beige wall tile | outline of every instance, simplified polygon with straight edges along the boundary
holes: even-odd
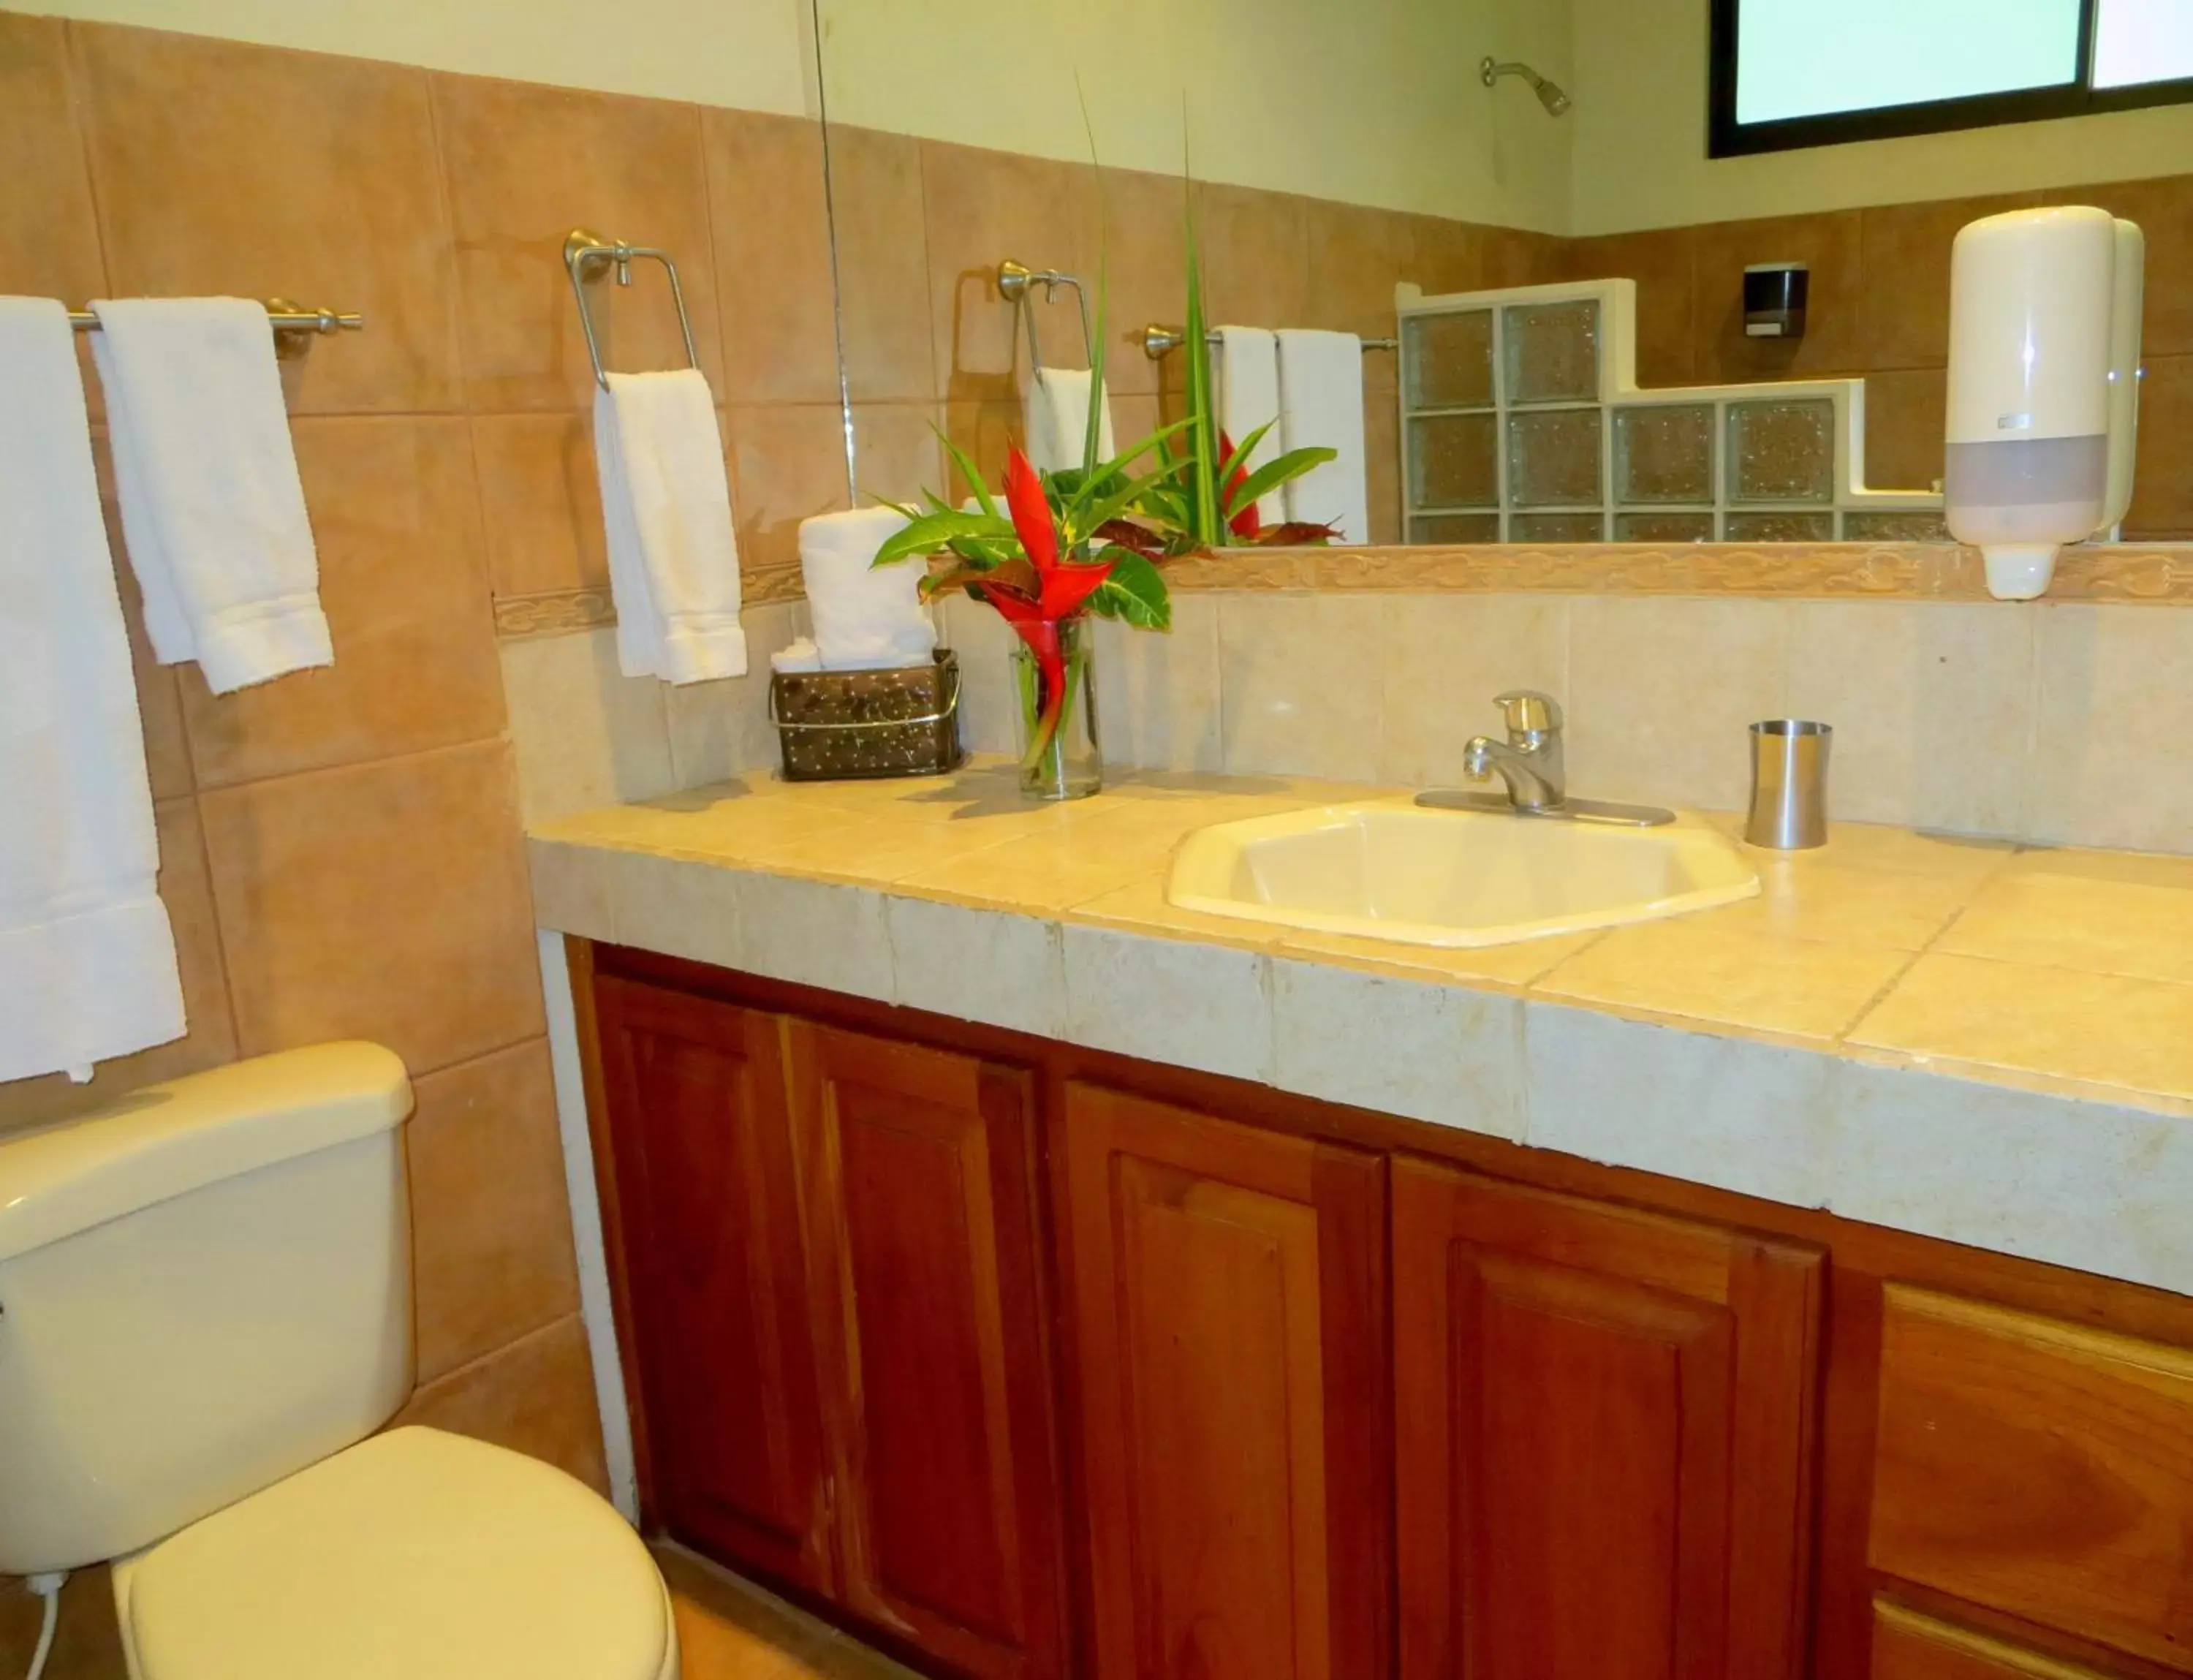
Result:
[[[1813,376],[1854,370],[1860,365],[1863,348],[1859,295],[1863,288],[1861,220],[1857,211],[1710,224],[1692,230],[1695,252],[1694,362],[1698,379],[1713,381],[1749,381]],[[1807,331],[1795,341],[1747,338],[1743,330],[1742,271],[1752,262],[1801,260],[1810,267]]]
[[[1827,784],[1829,809],[1838,818],[1967,833],[2016,835],[2023,830],[2024,758],[2033,725],[2033,612],[2009,605],[1799,601],[1789,605],[1789,708],[1794,715],[1829,723],[1835,730]]]
[[[1405,218],[1411,240],[1410,267],[1405,277],[1431,295],[1484,289],[1487,241],[1485,231],[1471,224],[1446,218],[1422,215],[1409,215]]]
[[[414,1287],[419,1379],[425,1383],[578,1310],[578,1292],[562,1152],[547,1042],[538,1040],[422,1078],[415,1085],[417,1104],[405,1138],[414,1227]]]
[[[1197,232],[1200,247],[1206,310],[1212,324],[1237,324],[1277,327],[1306,320],[1309,312],[1308,200],[1290,195],[1219,183],[1198,183],[1196,192]]]
[[[853,408],[858,505],[869,506],[880,500],[921,506],[925,492],[945,493],[945,456],[937,439],[942,410],[931,404],[857,404]]]
[[[855,401],[932,401],[943,393],[934,358],[928,238],[924,203],[921,141],[914,138],[833,123],[829,137],[831,179],[839,249],[839,301],[850,392]]]
[[[2039,204],[2039,193],[1876,206],[1860,211],[1863,281],[1855,301],[1860,313],[1861,365],[1869,369],[1935,369],[1947,365],[1951,248],[1957,232],[1971,221]]]
[[[470,422],[490,579],[498,598],[609,587],[604,528],[589,418],[577,412],[477,416]]]
[[[1934,949],[1942,952],[2193,985],[2193,892],[2184,880],[2172,885],[2118,878],[2106,866],[2082,869],[2077,853],[2034,868],[2015,859],[1982,888]],[[2178,867],[2193,873],[2193,862]]]
[[[2127,538],[2173,542],[2193,539],[2193,461],[2183,443],[2193,432],[2193,358],[2150,355],[2146,358],[2140,397],[2139,428],[2134,499],[2122,526]],[[2150,254],[2150,276],[2160,279]]]
[[[1108,765],[1217,772],[1222,765],[1220,668],[1217,603],[1208,598],[1182,593],[1172,596],[1173,626],[1168,633],[1152,633],[1105,621],[1097,625],[1096,677],[1102,745]]]
[[[1108,288],[1107,381],[1115,398],[1124,394],[1155,395],[1160,385],[1160,365],[1143,353],[1141,335],[1151,323],[1177,324],[1184,318],[1186,294],[1186,186],[1177,177],[1133,171],[1105,170],[1101,182],[1105,208]],[[1115,404],[1115,421],[1121,446],[1154,428],[1154,421],[1137,430],[1125,423]]]
[[[1367,781],[1379,773],[1383,673],[1388,661],[1384,604],[1371,596],[1242,593],[1220,599],[1219,628],[1223,689],[1222,758],[1228,772],[1292,774]]]
[[[839,396],[838,362],[821,125],[808,118],[708,108],[701,114],[717,289],[723,307],[724,381],[718,394],[726,403],[830,402]]]
[[[1793,937],[1759,932],[1740,917],[1712,912],[1614,930],[1535,983],[1543,994],[1819,1041],[1832,1041],[1847,1028],[1910,960],[1907,953],[1886,946]]]
[[[157,803],[154,810],[161,863],[157,886],[175,935],[188,1030],[182,1039],[101,1064],[90,1082],[74,1085],[62,1074],[0,1084],[0,1132],[88,1111],[135,1088],[229,1062],[237,1055],[237,1041],[197,802],[185,799]]]
[[[1017,396],[977,401],[955,401],[946,404],[945,423],[951,443],[976,466],[985,484],[994,491],[1001,490],[1010,446],[1025,444],[1024,411]],[[973,488],[955,467],[952,472],[948,496],[956,504],[972,494]]]
[[[595,871],[609,900],[616,942],[730,969],[744,966],[736,873],[714,864],[637,851],[607,851],[595,856]]]
[[[141,595],[116,524],[110,530],[109,542],[129,645],[152,792],[155,800],[186,795],[195,785],[182,706],[178,668],[157,664],[144,628]],[[111,489],[104,445],[99,450],[103,492]],[[111,517],[115,513],[110,497],[106,508]]]
[[[613,628],[570,634],[507,641],[501,645],[501,667],[507,693],[523,819],[530,823],[600,806],[653,797],[678,785],[665,707],[670,686],[652,677],[627,678],[621,674]]]
[[[787,877],[744,874],[736,878],[742,966],[764,976],[873,999],[888,1000],[893,995],[890,954],[881,893],[867,889],[814,883]]]
[[[849,507],[843,415],[833,404],[731,409],[726,414],[726,428],[734,464],[734,503],[741,569],[748,576],[798,569],[798,525],[804,519]]]
[[[1875,489],[1932,490],[1942,482],[1945,471],[1947,376],[1944,369],[1874,372],[1866,376],[1865,483]]]
[[[1268,1081],[1272,1066],[1272,1026],[1267,963],[1261,953],[1071,923],[1063,929],[1068,1039],[1073,1043],[1245,1079]]]
[[[999,261],[1010,256],[1035,269],[1055,267],[1081,273],[1091,186],[1087,169],[1051,160],[925,140],[922,151],[934,359],[945,397],[954,399],[1012,398],[1026,358],[1025,334],[1018,332],[1015,310],[995,290]],[[1059,366],[1084,366],[1077,312],[1063,293],[1061,307],[1038,305],[1045,355]]]
[[[1379,547],[1404,541],[1404,496],[1400,478],[1400,417],[1393,381],[1399,358],[1394,353],[1376,350],[1365,353],[1366,405],[1364,439],[1368,542]]]
[[[1362,337],[1393,336],[1396,330],[1394,287],[1413,264],[1414,249],[1411,228],[1396,212],[1311,198],[1303,207],[1307,252],[1308,312],[1297,320],[1274,320],[1268,324],[1321,328],[1354,333]],[[1374,390],[1389,393],[1394,389],[1396,358],[1376,353],[1365,358],[1366,380]]]
[[[747,637],[748,667],[747,676],[691,685],[659,685],[667,714],[673,785],[680,788],[697,788],[747,771],[769,772],[782,762],[777,734],[766,716],[771,656],[793,640],[805,611],[795,604],[775,603],[747,607],[741,615]]]
[[[2147,851],[2193,851],[2193,777],[2172,769],[2184,765],[2185,743],[2193,738],[2193,690],[2185,679],[2193,664],[2193,617],[2176,611],[2066,605],[2038,607],[2036,718],[2027,792],[2026,831],[2032,839]]]
[[[1560,237],[1525,229],[1492,226],[1478,230],[1485,249],[1485,284],[1487,288],[1497,289],[1547,283],[1560,278],[1566,241]]]
[[[1782,714],[1787,645],[1786,604],[1772,600],[1586,596],[1569,606],[1571,692],[1562,696],[1568,714],[1568,763],[1571,787],[1578,794],[1725,810],[1738,808],[1749,795],[1749,725]]]
[[[541,928],[613,943],[617,937],[613,913],[612,875],[603,850],[587,843],[570,843],[534,837],[527,840],[527,855],[536,925]]]
[[[1017,640],[1014,634],[993,608],[956,593],[945,603],[945,639],[958,652],[962,678],[961,737],[963,746],[971,752],[1008,754],[1018,753],[1016,709],[1010,674],[1011,653]],[[1105,725],[1104,672],[1097,671],[1100,732]]]
[[[1851,1042],[1938,1061],[1967,1064],[2193,1099],[2193,986],[1931,952],[1921,956],[1850,1035]]]
[[[2147,241],[2144,342],[2149,357],[2193,354],[2193,299],[2170,278],[2184,273],[2193,259],[2193,176],[2178,175],[2052,191],[2040,196],[2047,203],[2093,205],[2141,225]]]
[[[1525,1018],[1530,1109],[1526,1143],[1591,1160],[1669,1175],[1804,1207],[1825,1201],[1827,1058],[1806,1051],[1698,1034],[1532,1001]]]
[[[1513,997],[1315,963],[1275,959],[1271,961],[1274,1059],[1273,1082],[1285,1091],[1518,1140],[1524,1128],[1521,1001]]]
[[[1692,383],[1697,379],[1697,341],[1692,318],[1698,284],[1692,229],[1679,228],[1572,240],[1561,254],[1565,274],[1577,280],[1624,277],[1637,282],[1638,376],[1640,386],[1657,387]]]
[[[575,1314],[420,1388],[389,1425],[422,1425],[487,1441],[553,1464],[604,1494],[608,1492],[598,1409],[584,1326]]]
[[[235,295],[364,312],[369,330],[314,342],[306,355],[284,364],[291,410],[297,414],[453,409],[458,393],[449,226],[435,165],[434,135],[423,74],[396,66],[136,29],[79,24],[72,31],[85,96],[90,155],[111,287],[117,295]]]
[[[0,153],[9,163],[0,179],[0,292],[60,297],[76,307],[109,290],[99,240],[77,103],[61,20],[0,12]]]
[[[444,170],[453,218],[466,388],[471,407],[480,411],[571,410],[589,406],[594,387],[572,291],[562,264],[562,244],[575,226],[664,249],[676,260],[703,369],[719,393],[724,388],[717,295],[698,111],[689,105],[438,73],[431,78]],[[598,273],[589,297],[605,361],[612,370],[633,371],[684,366],[686,358],[667,278],[655,262],[639,263],[628,288]]]
[[[335,1038],[361,1037],[386,1044],[420,1075],[539,1034],[543,1021],[509,749],[498,742],[242,786],[202,795],[208,854],[243,1053],[255,1054]]]
[[[1061,934],[1056,926],[1039,920],[905,897],[893,897],[886,903],[886,917],[893,960],[896,1001],[907,1006],[1054,1039],[1064,1031],[1064,992]]]
[[[209,692],[195,665],[184,668],[180,682],[198,783],[209,787],[487,738],[501,732],[505,722],[473,473],[462,419],[353,418],[300,421],[292,427],[319,556],[321,594],[335,646],[335,662],[218,697]]]
[[[1569,687],[1567,637],[1568,601],[1555,596],[1447,594],[1389,596],[1383,600],[1383,749],[1377,773],[1382,779],[1417,787],[1458,784],[1464,779],[1461,762],[1468,740],[1477,732],[1502,733],[1492,696],[1512,688],[1537,689],[1566,702]]]

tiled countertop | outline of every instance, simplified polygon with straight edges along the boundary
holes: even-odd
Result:
[[[764,777],[536,824],[530,845],[542,926],[1217,1073],[2193,1293],[2193,858],[2023,848],[1847,824],[1812,853],[1749,852],[1764,890],[1744,904],[1632,927],[1465,952],[1323,936],[1173,909],[1163,879],[1177,840],[1207,823],[1399,791],[1292,780],[1123,772],[1096,799],[1052,807],[1023,803],[1005,766],[987,764],[939,780],[786,785]]]

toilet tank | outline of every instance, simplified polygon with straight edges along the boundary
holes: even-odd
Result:
[[[370,1043],[336,1043],[261,1058],[135,1092],[94,1114],[0,1141],[0,1575],[72,1568],[147,1545],[371,1433],[401,1405],[413,1387],[409,1228],[400,1127],[412,1107],[408,1076],[396,1055]]]

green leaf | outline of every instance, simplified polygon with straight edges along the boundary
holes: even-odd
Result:
[[[1255,428],[1245,439],[1236,444],[1232,453],[1226,456],[1219,469],[1218,480],[1222,486],[1229,482],[1234,474],[1251,458],[1257,446],[1277,423],[1276,417]]]
[[[1170,631],[1171,625],[1169,593],[1159,568],[1147,558],[1123,547],[1113,546],[1100,551],[1099,558],[1112,562],[1114,571],[1090,600],[1092,611],[1143,630]]]
[[[1168,439],[1184,430],[1190,422],[1183,420],[1157,429],[1089,474],[1074,473],[1073,491],[1058,512],[1061,521],[1084,533],[1095,530],[1104,520],[1088,517],[1087,508],[1100,496],[1109,496],[1125,482],[1127,466],[1154,450],[1163,450]],[[1163,471],[1150,477],[1161,479],[1179,469],[1169,462]]]
[[[876,568],[912,557],[932,553],[952,546],[956,538],[1011,539],[1015,533],[1009,521],[992,514],[945,510],[917,517],[881,546],[871,565]]]
[[[1083,462],[1085,470],[1092,479],[1097,475],[1105,397],[1106,335],[1108,303],[1108,207],[1106,202],[1103,175],[1087,97],[1077,69],[1075,84],[1090,153],[1099,214],[1100,244],[1093,340],[1090,346],[1091,397],[1085,426]]]
[[[1291,450],[1267,462],[1249,475],[1226,499],[1226,514],[1229,519],[1242,509],[1261,499],[1274,489],[1337,457],[1337,452],[1331,448],[1314,447]]]
[[[974,463],[941,427],[932,424],[932,428],[946,450],[952,465],[958,468],[964,480],[969,485],[984,514],[999,519],[1004,518],[995,500]]]
[[[1174,469],[1162,468],[1148,475],[1123,482],[1114,493],[1078,513],[1071,528],[1076,542],[1096,531],[1113,518],[1134,507],[1149,491],[1171,477]]]
[[[1184,330],[1187,370],[1187,397],[1191,427],[1189,451],[1194,513],[1190,526],[1200,542],[1224,543],[1229,532],[1221,514],[1216,467],[1219,450],[1202,281],[1202,270],[1193,190],[1186,192],[1187,317]]]

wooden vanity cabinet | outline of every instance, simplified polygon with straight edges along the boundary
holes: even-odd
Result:
[[[1812,1416],[1824,1255],[1813,1247],[1547,1192],[1403,1155],[1394,1165],[1393,1251],[1401,1680],[1601,1680],[1612,1675],[1689,1680],[1789,1680],[1804,1668]]]
[[[1070,1083],[1056,1144],[1062,1271],[1069,1278],[1070,1368],[1086,1505],[1091,1673],[1101,1680],[1354,1680],[1390,1671],[1390,1482],[1383,1161],[1373,1153],[1239,1125],[1092,1085]]]

